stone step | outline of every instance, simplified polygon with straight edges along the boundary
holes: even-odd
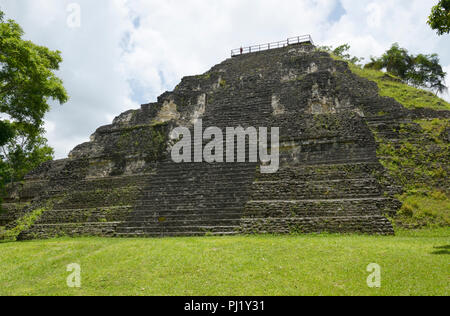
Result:
[[[199,215],[203,215],[207,216],[215,214],[221,214],[225,215],[232,214],[238,214],[242,212],[242,205],[225,207],[212,208],[200,207],[197,205],[193,206],[188,206],[168,209],[166,208],[161,208],[160,210],[140,209],[135,209],[132,214],[138,216],[142,215],[149,216],[154,216],[152,215],[158,216],[158,214],[165,215],[175,215],[173,216],[189,214]]]
[[[294,179],[285,179],[273,180],[269,178],[267,179],[260,179],[259,177],[250,184],[258,186],[267,185],[271,186],[276,185],[310,186],[309,185],[321,186],[326,185],[346,185],[351,184],[360,185],[362,182],[370,185],[377,185],[378,183],[376,179],[367,176],[363,178],[337,179],[326,180],[322,179],[318,180],[310,179],[312,180]],[[152,182],[153,187],[151,192],[166,192],[169,190],[175,190],[188,191],[193,189],[193,188],[201,190],[212,189],[216,189],[210,186],[216,182],[213,178],[209,179],[201,179],[187,179],[187,187],[180,184],[180,181],[176,181],[175,179],[169,179]],[[237,181],[234,179],[225,179],[231,181],[222,183],[222,184],[218,189],[233,187],[242,183],[249,183],[248,179],[237,179],[241,181]],[[216,180],[220,182],[220,179]]]
[[[127,219],[135,221],[146,221],[163,220],[167,221],[174,220],[208,220],[225,219],[230,220],[242,217],[242,208],[239,212],[215,211],[211,211],[200,213],[199,210],[194,210],[190,212],[186,211],[177,211],[169,212],[171,211],[161,212],[149,212],[137,211],[133,213],[133,218],[131,216]]]
[[[337,208],[313,208],[302,210],[295,209],[289,210],[276,209],[264,208],[259,207],[259,208],[248,206],[244,212],[243,218],[247,219],[256,218],[264,218],[279,217],[284,216],[285,218],[300,217],[328,217],[332,216],[337,217],[360,216],[378,215],[382,215],[381,209],[366,207],[362,208],[344,209],[336,207]]]
[[[358,190],[347,192],[336,192],[316,191],[312,191],[306,192],[306,191],[301,194],[274,194],[270,195],[266,192],[256,192],[251,194],[250,198],[253,200],[263,200],[269,198],[273,200],[294,200],[317,199],[334,199],[341,198],[346,199],[369,198],[376,198],[380,196],[380,192],[372,191],[362,192]]]
[[[184,200],[183,197],[189,197],[189,200],[198,200],[207,197],[209,198],[208,201],[216,200],[219,201],[231,199],[235,199],[242,194],[235,192],[236,188],[217,188],[205,190],[194,188],[191,190],[180,190],[179,192],[175,191],[167,191],[169,192],[160,191],[144,191],[141,196],[143,200],[148,199],[160,199],[162,198],[167,199],[168,202],[174,202],[181,199]]]
[[[136,233],[138,232],[130,233],[121,233],[119,232],[114,235],[114,237],[123,238],[153,238],[176,237],[194,237],[217,236],[233,236],[239,234],[236,232],[209,232],[207,233],[199,231],[193,231],[191,232],[176,232],[142,233]]]
[[[263,185],[253,185],[251,195],[251,199],[256,200],[266,199],[279,200],[277,199],[285,200],[294,199],[292,200],[309,199],[314,199],[319,197],[326,198],[337,198],[372,197],[376,197],[381,195],[381,189],[375,186],[368,186],[363,184],[358,186],[354,184],[353,185],[349,184],[336,187],[326,185],[314,186],[316,185],[304,186],[305,185],[297,186],[291,186],[284,184],[280,184],[271,186]]]
[[[282,233],[286,234],[295,232],[298,233],[321,233],[325,232],[334,233],[353,233],[357,232],[361,233],[374,234],[391,235],[395,233],[390,222],[383,216],[369,215],[371,216],[321,217],[294,217],[290,218],[281,217],[242,219],[240,232],[249,234],[256,233]]]
[[[327,198],[321,199],[308,199],[290,200],[292,199],[284,200],[250,200],[246,203],[268,203],[287,204],[310,203],[315,203],[319,204],[326,203],[347,203],[345,202],[352,203],[363,203],[384,202],[392,200],[388,197],[384,197],[376,196],[378,197],[364,198],[339,198],[331,199]]]
[[[205,183],[217,181],[228,181],[233,180],[236,182],[243,182],[246,177],[249,173],[256,176],[256,170],[240,172],[232,169],[226,173],[221,173],[213,171],[178,170],[168,173],[159,173],[151,180],[147,183],[156,184],[169,184],[176,183],[178,178],[178,182],[183,181],[190,183],[201,182]]]
[[[253,187],[276,186],[303,187],[309,187],[314,186],[318,187],[329,186],[353,186],[357,187],[364,186],[377,186],[379,185],[377,180],[373,178],[356,178],[352,179],[345,179],[323,180],[299,181],[300,180],[278,181],[257,181],[253,182]]]
[[[382,166],[378,163],[359,164],[349,165],[348,164],[342,165],[334,165],[330,166],[324,165],[316,166],[318,165],[300,165],[292,166],[288,169],[281,165],[280,169],[277,173],[271,174],[256,174],[256,182],[271,181],[279,181],[283,182],[296,181],[329,181],[340,180],[373,178],[372,172],[378,170],[382,170]]]
[[[325,157],[319,153],[315,153],[311,154],[304,154],[299,157],[295,157],[298,159],[292,163],[293,167],[304,165],[314,165],[339,164],[349,162],[354,162],[355,164],[364,162],[367,163],[374,163],[378,162],[378,159],[373,157],[365,157],[361,156],[353,158],[349,158],[347,153],[343,154],[340,156],[334,154],[329,157]]]
[[[134,213],[132,217],[128,214],[119,216],[109,215],[103,215],[83,216],[85,214],[68,216],[62,216],[58,217],[58,214],[48,210],[46,213],[51,215],[43,215],[35,224],[68,224],[83,223],[87,222],[96,223],[114,222],[119,221],[121,222],[128,218],[127,223],[131,223],[141,222],[145,225],[155,223],[165,222],[169,223],[178,222],[212,222],[225,221],[227,222],[239,220],[243,213],[217,212],[210,211],[207,213],[198,213],[198,211],[186,212],[162,212],[150,215],[151,213],[142,211]]]
[[[148,185],[146,187],[143,191],[159,192],[178,191],[188,191],[194,189],[206,190],[207,189],[213,191],[224,190],[224,188],[235,188],[240,185],[251,184],[253,179],[231,179],[217,180],[222,182],[222,186],[215,186],[216,181],[204,181],[200,179],[196,181],[189,180],[185,180],[182,178],[178,181],[168,182],[157,182],[159,181],[152,182]]]
[[[202,170],[226,170],[231,168],[235,170],[249,171],[254,169],[254,167],[259,165],[258,163],[254,164],[232,163],[215,163],[211,164],[201,163],[174,163],[171,161],[163,162],[158,165],[158,172],[163,172],[179,170],[191,171]],[[348,171],[354,169],[358,170],[359,169],[367,170],[380,164],[377,162],[370,162],[362,161],[357,163],[351,162],[351,163],[323,164],[315,164],[296,166],[289,166],[284,170],[282,165],[279,172],[288,171],[286,172],[312,173],[316,173],[320,174],[321,170],[327,173],[334,170],[339,171],[345,170]]]
[[[311,183],[320,185],[321,184],[338,184],[344,182],[354,183],[361,182],[368,182],[376,184],[377,180],[373,178],[369,178],[366,177],[362,178],[352,178],[336,179],[332,179],[326,180],[328,179],[312,180],[298,180],[294,179],[290,180],[260,180],[258,179],[252,183],[255,184],[267,184],[272,185],[276,184],[299,185],[306,185]]]
[[[247,202],[246,198],[233,199],[232,197],[225,198],[218,198],[206,200],[199,197],[193,196],[186,200],[180,199],[168,199],[164,197],[138,201],[140,202],[136,207],[136,211],[146,211],[144,210],[155,211],[185,209],[190,209],[194,208],[199,209],[225,209],[239,207],[243,202]],[[300,194],[290,197],[277,196],[271,199],[273,201],[287,201],[312,200],[333,200],[341,198],[345,200],[354,199],[372,199],[379,198],[381,194],[373,193],[361,194],[352,193],[339,195],[331,194],[315,194],[311,191],[306,194]],[[252,200],[256,200],[265,201],[269,196],[260,194],[258,197],[255,193]]]
[[[164,198],[159,199],[155,199],[149,200],[145,200],[139,201],[139,204],[135,207],[136,211],[162,211],[166,210],[175,211],[181,209],[190,209],[195,208],[199,210],[205,210],[218,209],[224,210],[233,209],[238,207],[242,207],[247,202],[247,198],[234,199],[236,198],[229,198],[217,199],[213,200],[208,198],[195,200],[191,199],[183,200],[168,200]]]
[[[196,174],[191,172],[182,173],[182,174],[175,172],[173,175],[169,174],[164,174],[163,178],[161,174],[156,175],[154,180],[148,182],[147,185],[159,186],[166,185],[181,185],[181,183],[185,183],[188,185],[205,185],[213,183],[220,181],[223,181],[225,185],[235,183],[246,183],[250,180],[247,179],[247,173],[235,173],[231,172],[228,174],[206,173],[208,172],[200,173],[200,172]],[[251,173],[254,174],[255,172]]]
[[[230,182],[224,182],[222,186],[218,187],[219,189],[223,187],[233,187],[240,183],[249,183],[255,186],[262,186],[266,185],[271,186],[278,185],[297,186],[295,187],[304,186],[310,186],[312,185],[317,186],[332,185],[336,186],[340,185],[344,186],[351,185],[357,186],[364,185],[368,185],[377,186],[378,184],[377,180],[371,177],[366,177],[362,178],[342,179],[322,180],[324,179],[316,180],[288,179],[273,180],[256,178],[254,181],[247,179],[241,179],[241,181],[232,181],[235,179],[228,179]],[[173,181],[165,183],[161,182],[152,183],[155,187],[153,192],[157,192],[160,191],[165,192],[170,189],[176,187],[177,191],[179,189],[190,190],[194,188],[206,189],[211,188],[210,185],[216,183],[213,181],[204,181],[200,178],[195,180],[189,180],[182,183],[187,185],[187,188],[181,185],[180,181]],[[159,187],[158,185],[167,185],[167,187]]]
[[[235,170],[231,170],[227,173],[220,173],[213,171],[205,171],[183,170],[176,170],[171,173],[159,173],[151,180],[146,183],[159,184],[168,184],[177,183],[177,178],[179,183],[180,180],[193,183],[197,182],[201,183],[201,182],[205,183],[224,180],[225,181],[233,180],[238,182],[243,180],[248,175],[249,171],[242,172],[238,172]],[[256,175],[256,170],[252,170],[251,173],[252,175]],[[163,175],[165,177],[160,177]]]
[[[30,229],[20,234],[18,238],[20,240],[26,240],[33,239],[37,236],[42,239],[59,237],[64,236],[69,236],[73,237],[82,236],[86,236],[113,237],[117,229],[121,222],[109,222],[103,223],[93,222],[87,222],[83,223],[69,223],[47,224],[36,224]]]
[[[124,234],[137,233],[148,233],[152,234],[157,233],[172,233],[195,232],[202,232],[205,234],[209,233],[213,233],[234,232],[239,230],[239,226],[220,226],[204,225],[206,226],[196,225],[191,226],[187,225],[182,226],[166,227],[133,227],[127,226],[118,228],[118,233]]]
[[[167,218],[148,218],[141,220],[136,219],[132,221],[127,221],[125,227],[136,227],[148,229],[157,229],[174,228],[188,226],[198,226],[202,227],[211,226],[217,226],[221,227],[228,226],[239,226],[240,221],[240,217],[232,219],[223,219],[219,218],[213,219],[196,219],[194,216],[189,219],[175,220]]]
[[[83,201],[77,200],[79,201],[74,201],[58,203],[54,206],[60,210],[71,210],[92,209],[100,208],[107,209],[112,209],[116,208],[118,203],[120,203],[121,202],[114,201],[110,201],[110,203],[103,201],[99,200],[98,202],[89,202]],[[130,203],[130,200],[125,202]]]
[[[131,206],[115,206],[115,207],[72,209],[62,209],[45,211],[37,222],[37,224],[50,224],[71,223],[100,222],[98,223],[107,222],[123,222],[134,208]]]

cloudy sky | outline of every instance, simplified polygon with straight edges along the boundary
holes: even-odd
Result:
[[[229,56],[231,48],[281,40],[303,34],[311,34],[318,45],[336,45],[347,43],[352,45],[352,54],[368,58],[372,55],[379,55],[395,42],[415,53],[438,53],[450,74],[450,46],[449,35],[439,37],[425,24],[431,8],[437,1],[425,0],[192,0],[0,0],[0,7],[8,17],[16,20],[26,31],[25,37],[39,44],[62,51],[64,60],[59,73],[71,97],[70,101],[62,106],[55,104],[46,118],[47,137],[51,146],[55,148],[57,158],[64,158],[74,146],[87,140],[97,127],[111,123],[112,119],[123,111],[154,101],[162,92],[173,89],[183,76],[203,73]]]

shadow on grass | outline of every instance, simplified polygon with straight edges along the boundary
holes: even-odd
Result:
[[[447,246],[435,247],[433,248],[437,250],[432,253],[434,255],[450,255],[450,245],[445,245]]]

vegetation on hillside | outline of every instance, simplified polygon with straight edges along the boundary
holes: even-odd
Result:
[[[450,103],[438,97],[431,92],[405,84],[397,77],[391,74],[382,71],[369,69],[364,69],[357,65],[349,63],[351,71],[359,76],[366,78],[378,84],[380,95],[393,98],[404,106],[409,109],[420,108],[428,108],[436,110],[450,110]]]
[[[377,58],[371,56],[371,61],[363,67],[366,69],[384,70],[398,78],[403,82],[414,87],[422,87],[441,94],[448,91],[448,89],[445,84],[445,80],[446,74],[440,64],[440,57],[436,54],[424,54],[412,55],[405,48],[401,48],[398,43],[394,43],[382,56]]]
[[[419,228],[427,226],[450,226],[450,201],[449,197],[450,191],[449,179],[450,155],[450,146],[448,138],[448,133],[450,129],[450,119],[435,119],[433,120],[417,120],[410,124],[401,124],[400,129],[396,131],[399,139],[393,140],[378,136],[378,155],[382,164],[386,167],[393,179],[403,188],[404,193],[398,197],[403,202],[403,206],[394,221],[398,226],[412,228]]]
[[[334,49],[330,46],[323,46],[318,48],[330,53],[334,58],[346,61],[354,72],[361,76],[376,82],[379,86],[381,95],[395,98],[406,107],[410,108],[419,107],[426,107],[442,109],[450,105],[444,101],[444,106],[441,106],[442,100],[434,98],[430,91],[434,91],[436,95],[445,93],[449,90],[445,84],[445,78],[447,74],[443,70],[438,54],[424,54],[412,55],[405,48],[401,48],[396,42],[380,57],[371,57],[371,61],[364,65],[362,63],[365,59],[349,55],[350,45],[346,44],[340,46]]]

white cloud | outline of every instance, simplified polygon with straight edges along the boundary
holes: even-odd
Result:
[[[450,65],[450,42],[447,37],[438,37],[426,24],[426,19],[432,5],[430,1],[416,0],[359,0],[286,0],[282,1],[272,0],[182,0],[0,0],[0,6],[8,16],[17,20],[26,31],[26,37],[37,43],[61,50],[64,58],[60,73],[71,97],[70,101],[63,106],[55,105],[47,117],[48,137],[59,158],[64,157],[77,144],[88,139],[89,135],[99,126],[110,123],[113,117],[128,109],[138,107],[139,103],[153,102],[163,91],[173,89],[183,76],[201,73],[228,57],[231,49],[241,46],[268,42],[304,34],[312,34],[316,43],[320,45],[337,45],[350,42],[353,55],[367,57],[381,54],[395,41],[414,52],[439,53],[444,65]],[[70,29],[66,23],[67,17],[66,6],[72,2],[80,3],[81,10],[81,28]],[[336,7],[339,13],[336,17]]]

